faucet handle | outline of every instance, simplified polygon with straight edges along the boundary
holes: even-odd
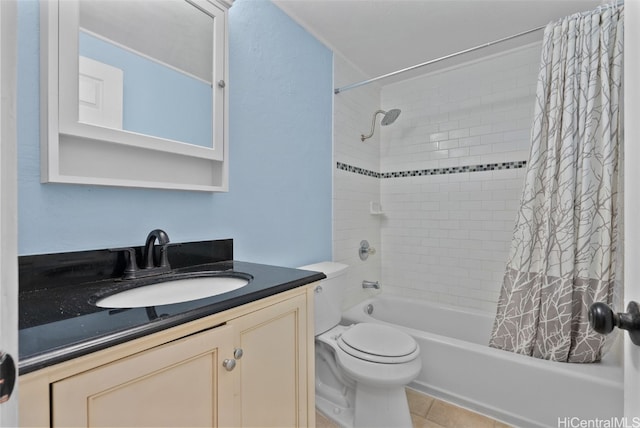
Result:
[[[123,247],[121,248],[109,249],[109,251],[114,252],[124,252],[125,261],[126,265],[124,271],[123,279],[132,279],[136,277],[138,270],[136,259],[135,249],[131,247]]]
[[[374,255],[376,252],[375,248],[371,247],[368,241],[366,240],[362,240],[358,251],[360,259],[364,261],[365,260],[367,259],[369,255]]]
[[[168,244],[163,244],[160,248],[160,263],[159,267],[170,267],[168,259],[168,245],[170,244],[166,243]]]

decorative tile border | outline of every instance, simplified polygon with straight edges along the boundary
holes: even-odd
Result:
[[[353,166],[339,162],[337,162],[337,169],[355,173],[376,178],[392,178],[422,176],[449,174],[484,171],[511,169],[518,169],[526,166],[527,161],[515,161],[511,162],[471,165],[442,168],[390,172],[381,173]]]
[[[337,169],[338,169],[363,175],[376,178],[381,178],[381,173],[353,166],[339,162],[337,162]]]

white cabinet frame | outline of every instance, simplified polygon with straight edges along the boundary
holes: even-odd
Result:
[[[213,146],[209,148],[151,136],[78,122],[78,0],[42,0],[40,4],[41,28],[41,182],[47,182],[206,191],[228,191],[228,100],[226,83],[228,73],[227,18],[229,3],[222,1],[189,1],[214,18],[214,40],[212,88],[213,106]]]

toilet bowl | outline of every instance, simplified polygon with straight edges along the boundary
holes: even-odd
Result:
[[[315,287],[316,408],[324,415],[344,427],[411,427],[411,420],[404,387],[418,376],[421,369],[420,348],[411,336],[390,326],[368,323],[349,325],[340,325],[342,296],[345,286],[345,274],[348,266],[340,263],[324,262],[299,268],[323,272],[328,277]]]

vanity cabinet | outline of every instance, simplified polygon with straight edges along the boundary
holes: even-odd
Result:
[[[314,426],[313,301],[311,284],[217,314],[21,376],[20,381],[20,426],[190,426],[225,427],[256,426],[291,427]]]

